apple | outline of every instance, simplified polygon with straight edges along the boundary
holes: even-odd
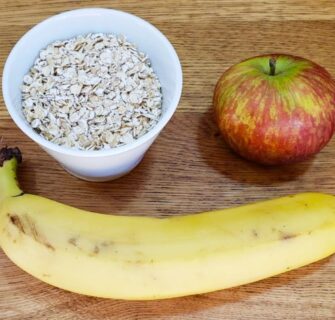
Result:
[[[334,133],[335,123],[335,82],[324,68],[313,62],[296,56],[277,54],[269,54],[248,59],[233,66],[223,73],[216,86],[213,99],[215,118],[221,133],[229,146],[243,157],[262,164],[271,165],[289,163],[300,161],[320,151],[329,141]]]

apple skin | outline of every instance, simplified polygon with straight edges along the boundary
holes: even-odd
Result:
[[[223,73],[216,86],[213,99],[215,118],[222,135],[230,147],[241,156],[258,163],[269,165],[283,164],[301,161],[320,151],[329,141],[334,133],[335,125],[335,82],[324,68],[311,61],[295,56],[279,54],[269,54],[248,59],[233,66]]]

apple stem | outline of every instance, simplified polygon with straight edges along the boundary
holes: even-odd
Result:
[[[276,59],[273,57],[272,56],[269,60],[270,74],[269,72],[270,76],[274,76],[275,75],[276,67]]]

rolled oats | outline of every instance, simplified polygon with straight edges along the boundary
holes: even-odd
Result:
[[[125,37],[99,33],[80,36],[67,40],[54,42],[41,51],[33,66],[23,78],[22,93],[22,106],[25,117],[34,130],[40,134],[46,139],[60,145],[85,150],[92,150],[109,149],[130,143],[148,132],[159,120],[162,110],[162,102],[161,85],[150,64],[148,57],[137,49],[133,44],[127,41]]]

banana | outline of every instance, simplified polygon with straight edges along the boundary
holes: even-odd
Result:
[[[0,245],[8,257],[18,266],[35,277],[54,286],[77,293],[100,297],[133,300],[146,300],[168,298],[208,292],[249,283],[294,269],[328,256],[335,252],[335,198],[330,195],[315,193],[300,194],[234,208],[163,219],[147,217],[135,217],[98,214],[81,210],[37,196],[23,193],[16,182],[16,169],[19,152],[14,149],[2,149],[0,155],[3,165],[0,169],[0,195],[1,199],[0,220]]]

